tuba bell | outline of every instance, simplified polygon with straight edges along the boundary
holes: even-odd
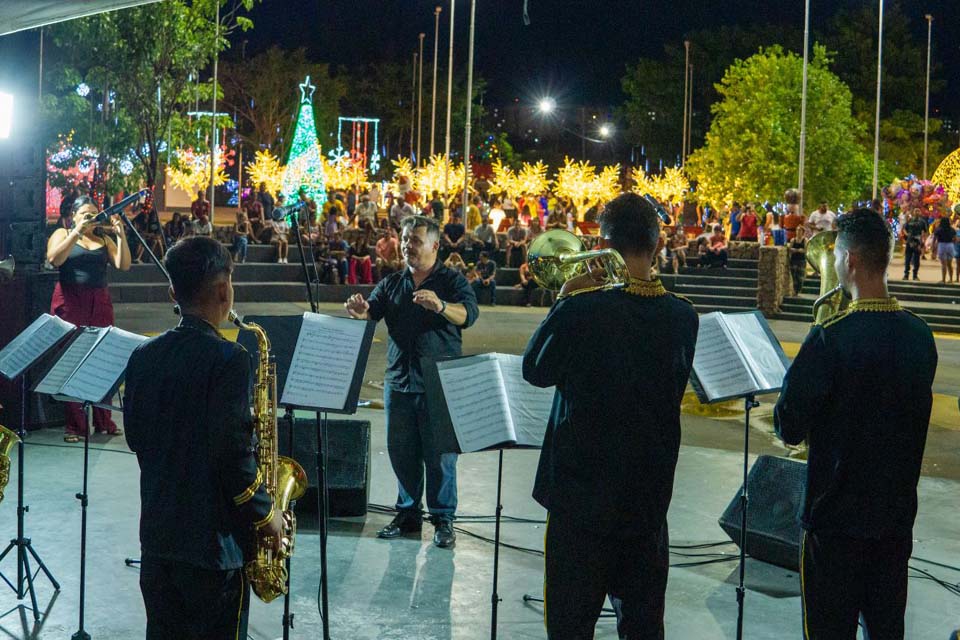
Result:
[[[0,281],[9,280],[13,278],[15,267],[15,260],[13,256],[10,256],[4,260],[0,260]]]
[[[4,426],[0,425],[0,502],[2,502],[4,495],[4,490],[9,480],[10,460],[9,455],[14,445],[20,441],[19,437],[12,431]]]
[[[834,263],[834,249],[838,233],[834,231],[823,231],[818,233],[808,242],[806,252],[806,260],[820,276],[820,295],[814,303],[813,310],[814,324],[819,324],[839,312],[843,301],[843,290],[839,282]]]
[[[630,275],[622,256],[615,249],[586,250],[582,241],[571,232],[560,229],[553,229],[540,234],[529,246],[527,263],[532,277],[537,284],[546,289],[553,291],[559,291],[566,281],[583,274],[587,271],[586,262],[596,260],[603,267],[604,273],[600,284],[611,288],[627,285]]]

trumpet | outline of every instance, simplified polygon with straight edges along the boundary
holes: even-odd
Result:
[[[586,272],[585,262],[597,260],[604,270],[600,285],[610,287],[625,286],[629,281],[630,275],[622,256],[615,249],[586,250],[582,241],[572,233],[561,229],[553,229],[538,236],[530,245],[527,261],[531,276],[537,284],[544,288],[554,291],[560,290],[565,282]]]

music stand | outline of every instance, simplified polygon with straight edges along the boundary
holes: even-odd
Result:
[[[58,354],[57,359],[40,382],[33,388],[35,392],[49,395],[60,401],[82,403],[85,416],[82,490],[74,496],[81,502],[81,517],[80,582],[78,628],[71,640],[89,640],[90,636],[84,628],[85,608],[86,553],[89,463],[89,439],[92,426],[92,412],[94,407],[118,411],[122,408],[111,403],[123,379],[129,358],[135,348],[148,338],[112,327],[102,328],[84,327],[76,333],[74,339]]]
[[[323,639],[329,640],[329,616],[327,558],[328,519],[329,515],[326,463],[327,413],[353,415],[356,411],[364,372],[376,324],[371,321],[363,322],[347,318],[326,316],[314,313],[305,313],[301,316],[248,316],[245,321],[254,322],[264,328],[271,340],[271,351],[277,365],[277,388],[284,391],[278,403],[290,418],[296,409],[313,411],[316,415],[317,443],[316,449],[318,520],[321,568],[320,583]],[[336,370],[334,363],[339,359],[331,356],[330,349],[342,355],[348,352],[352,360],[352,375],[342,375],[344,369]],[[289,612],[289,587],[285,602],[284,625],[284,639],[288,637],[293,617]],[[257,346],[249,332],[241,331],[237,341],[255,353]],[[337,386],[337,394],[324,394],[312,390]],[[320,361],[331,362],[331,367],[319,369],[311,364]],[[293,423],[291,419],[290,442],[291,454],[293,449]]]
[[[48,314],[43,314],[0,352],[0,375],[12,381],[19,378],[20,384],[21,415],[17,433],[18,437],[18,452],[17,533],[0,555],[0,563],[12,550],[16,549],[17,577],[14,585],[0,570],[0,577],[16,593],[18,602],[29,594],[34,620],[39,621],[40,615],[34,582],[41,570],[57,592],[61,589],[59,584],[33,547],[31,539],[25,536],[25,516],[30,507],[24,504],[25,439],[29,420],[29,382],[31,372],[75,330],[75,326]],[[32,571],[29,559],[32,555],[39,569],[36,574]]]

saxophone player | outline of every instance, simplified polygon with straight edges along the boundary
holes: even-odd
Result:
[[[171,279],[171,295],[180,306],[182,317],[178,326],[144,343],[134,352],[128,363],[124,396],[124,418],[129,446],[136,453],[140,468],[141,515],[140,530],[142,560],[140,582],[147,618],[146,638],[150,640],[191,638],[218,639],[246,638],[250,590],[243,569],[250,534],[254,530],[279,552],[283,522],[263,485],[256,460],[250,408],[251,364],[248,353],[239,345],[225,339],[216,328],[226,320],[233,304],[232,263],[229,251],[209,237],[191,237],[176,244],[163,259]],[[179,389],[176,401],[171,398],[170,389]]]

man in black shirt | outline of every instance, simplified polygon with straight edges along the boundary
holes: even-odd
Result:
[[[907,564],[912,548],[912,530],[917,510],[917,488],[932,403],[932,386],[938,357],[930,328],[888,295],[886,276],[893,239],[888,225],[871,209],[859,209],[838,218],[839,230],[834,252],[838,279],[854,300],[847,310],[812,328],[786,376],[774,413],[776,431],[787,444],[797,444],[806,439],[809,445],[807,475],[800,521],[804,531],[800,564],[805,639],[812,640],[854,640],[860,615],[871,640],[903,639],[907,587]],[[894,380],[897,392],[889,392]]]
[[[466,244],[466,230],[459,211],[454,211],[450,222],[443,227],[443,233],[442,238],[444,250],[446,255],[454,251],[461,252]]]
[[[263,216],[262,220],[265,222],[271,220],[275,206],[273,195],[267,191],[265,183],[261,182],[256,197],[257,202],[261,203]]]
[[[662,639],[669,550],[666,516],[671,497],[680,441],[680,406],[692,365],[699,319],[689,302],[670,294],[649,271],[659,244],[659,219],[651,204],[639,196],[625,193],[609,203],[601,220],[601,233],[608,245],[622,254],[632,278],[622,288],[594,288],[589,275],[565,283],[561,296],[529,342],[523,360],[523,378],[539,387],[556,386],[556,395],[540,459],[533,497],[549,511],[545,547],[545,605],[547,633],[550,639],[591,639],[606,593],[622,601],[621,635],[632,639]]]
[[[244,551],[255,529],[275,550],[280,546],[281,516],[266,491],[256,461],[249,400],[251,365],[249,355],[241,346],[223,338],[216,328],[225,320],[233,304],[232,264],[228,250],[211,238],[195,237],[178,242],[168,253],[164,261],[171,277],[171,293],[180,306],[183,318],[178,326],[138,346],[128,363],[124,396],[124,421],[129,447],[136,453],[140,468],[141,517],[140,530],[142,559],[140,583],[147,614],[147,640],[179,640],[185,638],[223,639],[246,638],[249,589],[244,573]]]
[[[420,359],[425,357],[437,359],[461,355],[461,329],[471,326],[478,316],[477,298],[463,274],[446,267],[437,259],[440,235],[437,223],[431,217],[411,216],[403,220],[401,246],[407,268],[381,279],[367,301],[357,293],[344,304],[352,318],[385,320],[389,331],[388,358],[384,391],[389,456],[398,481],[397,517],[377,534],[387,540],[408,533],[419,533],[422,527],[421,500],[424,493],[424,471],[427,506],[435,528],[434,543],[440,547],[450,547],[456,541],[452,526],[457,504],[456,469],[457,454],[437,450],[427,406]]]
[[[443,221],[444,213],[444,202],[439,196],[438,191],[434,190],[432,193],[432,198],[429,206],[433,216],[439,225]]]
[[[495,263],[489,259],[489,255],[486,251],[482,251],[479,256],[479,261],[476,266],[478,278],[472,283],[478,298],[481,290],[490,290],[490,302],[491,306],[496,306],[496,274],[497,268]]]
[[[927,230],[927,225],[926,220],[922,217],[922,213],[919,209],[915,209],[912,213],[910,219],[904,226],[905,249],[904,258],[904,272],[903,279],[907,281],[912,264],[913,272],[913,280],[919,280],[918,273],[921,257],[923,253],[923,246]]]

